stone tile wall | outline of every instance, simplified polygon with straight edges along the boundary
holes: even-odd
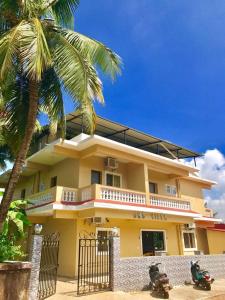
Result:
[[[159,262],[162,263],[159,267],[161,272],[165,272],[169,277],[172,285],[182,285],[186,280],[191,281],[190,264],[191,260],[199,260],[201,268],[208,270],[213,278],[225,278],[225,255],[208,255],[186,256],[160,256],[138,257],[120,258],[120,237],[113,237],[112,246],[112,266],[111,270],[112,282],[112,289],[115,291],[132,291],[144,289],[149,283],[149,278],[148,267],[153,263]]]

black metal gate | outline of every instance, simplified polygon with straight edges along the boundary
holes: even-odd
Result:
[[[58,265],[58,261],[59,239],[59,235],[58,233],[54,233],[49,235],[45,235],[43,238],[42,247],[41,257],[40,270],[39,277],[38,298],[39,300],[47,298],[56,293],[57,271]]]
[[[78,271],[78,281],[77,294],[80,295],[102,291],[109,290],[111,289],[111,265],[110,261],[111,255],[111,240],[107,238],[102,239],[98,238],[99,239],[79,239],[79,248]]]

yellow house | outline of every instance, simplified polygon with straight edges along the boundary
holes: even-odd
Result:
[[[225,243],[214,246],[214,238],[218,241],[218,232],[208,230],[221,220],[213,218],[212,210],[204,207],[203,189],[210,189],[215,182],[200,178],[198,174],[198,169],[183,162],[184,158],[197,157],[199,154],[181,147],[108,120],[98,117],[95,134],[91,136],[83,133],[82,117],[75,113],[67,115],[67,136],[65,140],[60,139],[50,142],[47,133],[40,138],[32,153],[28,158],[14,196],[15,199],[24,198],[30,199],[34,204],[27,209],[31,222],[43,224],[43,232],[48,233],[58,231],[60,235],[59,264],[59,275],[74,277],[77,273],[78,242],[79,238],[93,234],[99,237],[107,237],[115,226],[119,229],[121,240],[121,256],[125,257],[149,255],[190,255],[199,252],[206,254],[221,253],[225,250]],[[0,183],[3,188],[7,178],[7,173],[0,176]]]

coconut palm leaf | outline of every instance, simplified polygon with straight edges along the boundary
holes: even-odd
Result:
[[[19,58],[23,66],[23,70],[31,80],[35,80],[40,81],[42,77],[43,71],[50,67],[52,62],[50,53],[46,39],[43,29],[42,24],[38,18],[33,18],[30,23],[27,22],[22,25],[22,29],[20,41],[21,43],[21,52]]]
[[[54,69],[50,68],[43,74],[43,78],[41,83],[40,92],[40,111],[48,115],[50,123],[49,131],[51,136],[55,136],[57,133],[57,129],[59,125],[62,138],[64,138],[65,134],[65,130],[66,126],[65,121],[64,104],[63,99],[61,88],[61,84],[57,75]]]
[[[76,9],[79,4],[80,1],[78,0],[60,0],[56,1],[52,1],[55,3],[52,6],[52,11],[55,18],[57,22],[58,23],[63,26],[71,28],[74,26],[74,14]]]
[[[120,74],[121,58],[115,53],[110,49],[100,42],[78,33],[70,30],[61,30],[61,34],[68,40],[68,42],[72,44],[84,57],[88,57],[92,64],[96,65],[106,74],[110,75],[113,80],[117,74]]]

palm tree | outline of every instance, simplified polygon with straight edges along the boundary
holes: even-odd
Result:
[[[15,144],[16,156],[15,160],[0,207],[0,232],[8,210],[10,203],[30,146],[37,118],[41,107],[48,110],[49,105],[53,108],[51,112],[51,120],[59,120],[62,130],[65,124],[62,90],[66,91],[72,98],[77,109],[83,114],[91,132],[94,127],[95,114],[93,105],[94,99],[103,104],[102,85],[97,73],[97,68],[114,78],[120,71],[120,59],[115,53],[100,42],[73,31],[73,16],[79,0],[1,0],[0,5],[0,90],[5,106],[7,121],[6,127],[9,136],[17,139]],[[15,111],[12,109],[15,105],[19,108]]]

